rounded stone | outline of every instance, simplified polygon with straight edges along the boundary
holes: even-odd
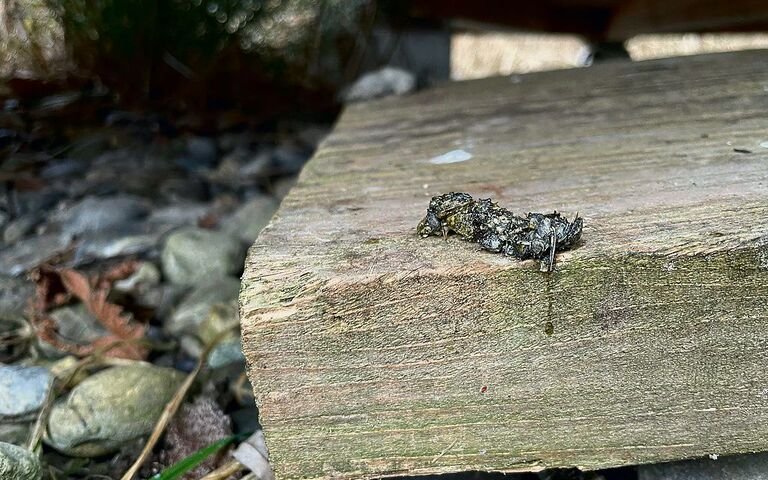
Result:
[[[218,304],[236,305],[239,288],[239,281],[229,276],[221,279],[199,285],[184,297],[164,325],[165,330],[172,335],[177,335],[181,333],[195,333],[211,314],[212,307]]]
[[[44,367],[27,367],[15,365],[8,366],[0,366],[0,420],[23,417],[32,414],[40,409],[44,402],[52,379],[50,372]]]
[[[209,367],[214,369],[237,363],[245,363],[245,358],[242,352],[240,336],[220,342],[213,348],[208,358],[208,363]]]
[[[279,203],[275,198],[264,195],[260,195],[248,201],[228,219],[224,222],[224,228],[230,235],[235,236],[245,243],[251,245],[258,236],[261,231],[269,222],[279,205]]]
[[[34,285],[31,281],[21,278],[0,275],[0,319],[5,318],[14,318],[23,315],[28,305],[28,301],[33,295],[35,290]]]
[[[196,228],[186,228],[169,235],[163,249],[161,258],[164,275],[173,283],[178,284],[192,285],[207,282],[212,279],[224,277],[238,273],[242,268],[245,252],[238,239],[223,233]]]
[[[0,478],[4,480],[39,480],[42,476],[42,471],[40,463],[36,455],[24,448],[4,442],[0,442]]]
[[[46,443],[65,454],[84,457],[99,456],[114,452],[127,443],[150,433],[166,404],[172,397],[185,376],[174,369],[156,367],[149,365],[134,365],[109,368],[91,376],[75,387],[65,399],[55,404],[51,412],[45,439]]]
[[[144,217],[148,212],[147,203],[138,197],[126,195],[117,195],[105,197],[87,197],[74,205],[67,211],[61,214],[63,222],[62,233],[67,239],[88,232],[96,232],[123,225],[127,222]]]

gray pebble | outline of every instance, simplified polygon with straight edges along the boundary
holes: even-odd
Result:
[[[239,282],[236,278],[226,277],[200,285],[189,293],[176,308],[166,323],[164,327],[167,332],[172,334],[187,333],[196,333],[197,328],[207,319],[213,306],[217,304],[235,304],[239,293]]]
[[[0,322],[3,319],[13,319],[22,316],[28,305],[28,301],[34,293],[34,285],[28,280],[21,278],[0,275]]]
[[[76,304],[76,305],[61,307],[51,312],[50,316],[56,323],[59,336],[68,342],[83,345],[87,344],[108,333],[100,322],[90,314],[83,304]]]
[[[130,222],[141,218],[148,214],[148,206],[146,202],[138,197],[127,195],[116,195],[103,197],[87,197],[58,215],[57,219],[62,223],[62,234],[68,239],[85,233],[102,231],[112,228],[117,228]]]
[[[158,188],[157,193],[160,197],[169,202],[194,201],[202,201],[206,200],[209,194],[207,185],[201,180],[197,178],[176,178],[168,178],[163,181]]]
[[[51,411],[45,441],[54,448],[68,455],[89,457],[107,454],[115,451],[125,444],[150,433],[165,405],[173,395],[185,376],[176,370],[146,365],[134,365],[109,368],[93,375],[76,386],[65,399],[56,403]]]
[[[172,283],[191,285],[204,283],[216,278],[221,278],[235,274],[242,269],[245,251],[238,240],[224,233],[196,228],[186,228],[175,232],[167,237],[161,256],[163,272]]]
[[[267,225],[279,206],[279,202],[273,197],[264,195],[260,195],[248,201],[227,219],[223,223],[223,230],[230,235],[235,236],[248,245],[252,244],[263,228]]]
[[[152,250],[160,244],[163,232],[160,228],[153,231],[134,225],[118,229],[86,234],[78,240],[75,253],[74,264],[79,265],[98,259],[106,259],[129,255],[144,253]]]
[[[87,166],[86,162],[80,160],[68,159],[60,159],[43,168],[40,173],[40,177],[50,180],[58,179],[62,177],[68,177],[77,175],[81,175],[86,172]]]
[[[210,353],[208,359],[208,363],[209,367],[214,369],[236,363],[245,362],[245,358],[242,352],[241,345],[241,341],[239,337],[221,342],[214,347]]]
[[[155,224],[166,225],[175,227],[187,225],[190,226],[196,226],[199,219],[205,216],[211,209],[211,205],[204,203],[184,202],[157,209],[152,212],[148,219],[149,224]]]
[[[354,102],[365,101],[389,95],[402,95],[410,92],[414,90],[416,86],[416,79],[414,75],[408,71],[392,67],[384,67],[382,69],[368,73],[359,78],[348,90],[345,96],[346,102]]]
[[[215,165],[218,155],[216,142],[214,139],[206,137],[188,137],[186,140],[185,152],[176,161],[179,165],[190,171],[194,171],[211,167]]]
[[[1,365],[0,370],[0,421],[5,421],[9,419],[21,419],[33,415],[40,409],[44,402],[52,380],[52,376],[46,368],[40,367],[27,367],[15,365]]]
[[[25,236],[32,231],[34,227],[40,223],[41,219],[40,215],[36,213],[28,213],[17,218],[8,223],[3,233],[3,240],[6,244],[10,244],[14,243]]]
[[[11,246],[4,249],[0,250],[0,275],[5,275],[18,276],[30,269],[37,266],[44,261],[61,252],[67,247],[69,241],[56,234],[47,234],[25,239],[23,242],[18,242]]]

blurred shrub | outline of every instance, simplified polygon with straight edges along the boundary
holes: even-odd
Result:
[[[96,77],[127,100],[175,102],[183,107],[195,102],[211,105],[231,103],[298,102],[306,101],[312,93],[333,90],[354,75],[357,63],[378,13],[375,0],[3,0],[27,6],[43,2],[52,12],[62,34],[67,59],[79,74]],[[25,39],[27,49],[32,44]]]
[[[63,69],[64,52],[63,47],[63,30],[46,5],[46,0],[0,0],[0,76],[6,77],[12,75],[27,77],[37,77],[50,76]]]

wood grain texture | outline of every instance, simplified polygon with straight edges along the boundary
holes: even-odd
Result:
[[[513,471],[562,466],[594,468],[768,449],[768,149],[759,145],[768,139],[768,55],[761,51],[633,63],[616,63],[582,69],[455,83],[413,95],[349,107],[249,253],[240,297],[244,352],[277,478],[357,478],[479,470]],[[580,247],[558,255],[555,273],[540,273],[537,262],[504,258],[457,239],[418,238],[414,232],[432,194],[463,190],[479,197],[491,197],[518,213],[555,210],[585,217]],[[473,154],[469,161],[438,166],[429,160],[457,148]]]

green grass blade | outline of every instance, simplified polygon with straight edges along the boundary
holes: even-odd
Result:
[[[206,459],[239,438],[241,435],[233,435],[223,438],[197,451],[157,474],[151,477],[150,480],[175,480],[182,477],[185,473],[194,468]]]

